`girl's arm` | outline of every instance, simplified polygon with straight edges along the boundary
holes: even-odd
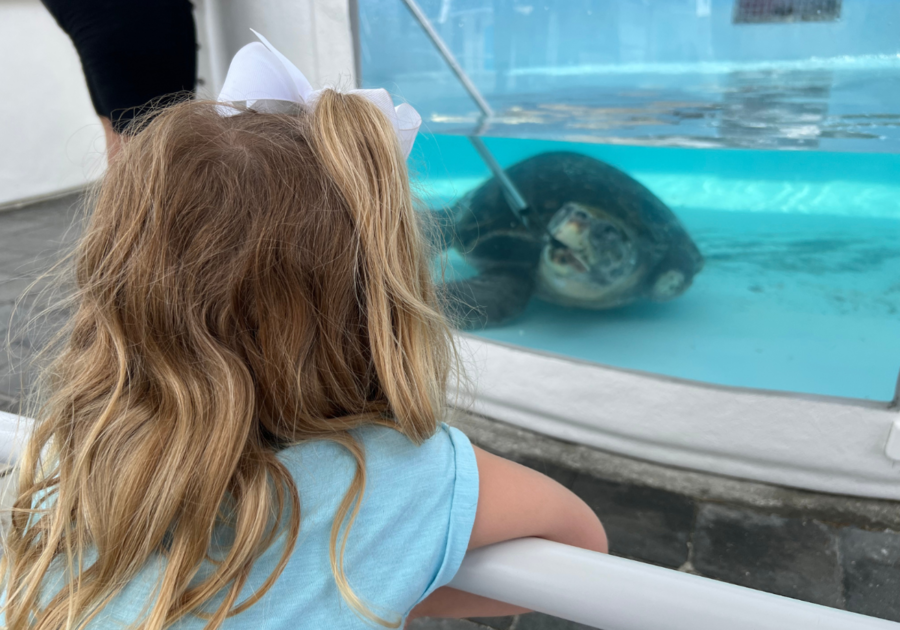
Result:
[[[543,474],[474,447],[479,474],[479,495],[476,515],[469,545],[470,550],[502,541],[524,537],[536,537],[605,553],[609,550],[606,535],[599,518],[577,495]],[[527,609],[444,587],[437,590],[412,610],[409,619],[421,617],[447,617],[456,618],[506,615],[527,612]]]

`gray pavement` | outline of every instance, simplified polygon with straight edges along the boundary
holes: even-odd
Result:
[[[66,287],[47,275],[64,253],[70,250],[79,232],[75,223],[80,202],[78,195],[69,195],[14,210],[0,212],[0,343],[0,409],[18,412],[18,404],[33,381],[34,368],[31,364],[36,357],[36,351],[44,345],[61,320],[60,312],[52,313],[46,311]]]

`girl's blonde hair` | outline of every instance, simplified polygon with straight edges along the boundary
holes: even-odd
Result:
[[[167,559],[156,597],[138,626],[157,630],[192,612],[209,618],[208,629],[257,602],[280,575],[297,540],[301,516],[297,488],[275,452],[290,443],[327,438],[344,446],[357,461],[355,477],[333,521],[330,562],[341,594],[363,616],[389,626],[354,595],[343,572],[343,550],[365,487],[364,451],[349,431],[372,422],[393,427],[418,444],[436,432],[445,406],[446,384],[454,358],[450,330],[438,306],[429,257],[411,198],[405,163],[389,120],[364,98],[326,90],[313,111],[286,115],[247,112],[221,117],[214,103],[183,103],[160,113],[122,150],[100,186],[81,241],[75,253],[75,311],[61,351],[45,372],[47,394],[20,466],[20,483],[4,565],[7,628],[83,628],[157,552]],[[243,602],[237,599],[254,562],[284,532],[282,559],[263,587]],[[208,578],[192,583],[209,550],[214,526],[225,523],[234,529],[234,542]],[[41,589],[46,573],[59,562],[68,582],[45,606]],[[204,612],[203,604],[222,591],[225,599],[213,612]]]

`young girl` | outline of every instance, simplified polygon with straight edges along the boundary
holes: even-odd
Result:
[[[512,614],[521,609],[447,588],[467,550],[516,537],[535,536],[605,552],[605,532],[590,508],[563,487],[531,470],[474,448],[462,433],[441,423],[454,356],[451,335],[431,280],[429,256],[409,190],[404,157],[411,139],[398,134],[396,120],[371,94],[324,91],[285,107],[248,97],[245,104],[183,103],[159,113],[109,167],[74,258],[78,300],[64,347],[46,374],[47,397],[20,465],[19,493],[7,539],[0,625],[12,629],[105,628],[336,628],[397,627],[419,616],[467,617]]]

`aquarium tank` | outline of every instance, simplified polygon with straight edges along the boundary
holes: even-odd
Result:
[[[473,335],[580,360],[716,384],[878,400],[892,399],[900,361],[900,1],[877,0],[419,0],[418,5],[493,111],[485,118],[402,0],[358,0],[359,69],[364,87],[384,87],[419,110],[424,124],[409,163],[422,207],[458,231],[435,266],[443,281],[468,290],[498,315],[469,323]],[[469,138],[478,136],[528,202],[529,215],[518,215]]]

